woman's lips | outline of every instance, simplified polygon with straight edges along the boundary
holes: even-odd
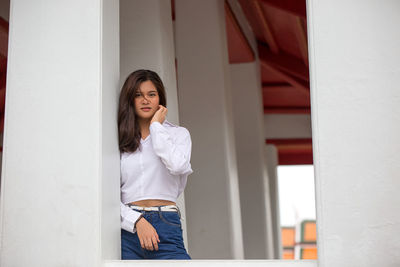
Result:
[[[150,111],[152,109],[150,108],[142,108],[140,109],[146,112]]]

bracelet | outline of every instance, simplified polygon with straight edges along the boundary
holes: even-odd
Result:
[[[142,213],[136,221],[135,221],[133,229],[137,228],[136,227],[137,222],[142,218],[143,218],[143,214]]]

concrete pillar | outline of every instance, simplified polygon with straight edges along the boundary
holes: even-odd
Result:
[[[158,73],[164,84],[166,90],[168,111],[167,120],[175,124],[179,124],[177,88],[175,62],[175,52],[173,28],[171,5],[171,1],[159,0],[120,0],[120,52],[121,58],[120,62],[121,74],[120,85],[122,85],[128,75],[132,72],[138,69],[149,69]],[[182,212],[182,217],[186,217],[184,197],[183,192],[176,202]],[[182,224],[184,241],[188,251],[190,252],[187,242],[186,220],[182,220]]]
[[[179,101],[181,122],[191,131],[193,145],[192,154],[192,166],[194,173],[189,177],[186,192],[186,197],[188,232],[188,239],[192,257],[196,259],[243,259],[243,252],[241,218],[235,147],[233,132],[232,103],[231,95],[224,15],[224,1],[216,1],[176,0],[176,49],[178,69]]]
[[[265,145],[265,153],[266,163],[268,173],[269,191],[268,195],[271,203],[271,220],[272,224],[274,255],[274,259],[281,259],[282,257],[281,233],[280,214],[279,200],[278,179],[277,175],[278,159],[278,153],[275,145]]]
[[[259,71],[259,61],[242,64],[230,64],[231,87],[233,96],[233,111],[239,182],[242,222],[244,250],[245,259],[269,259],[273,258],[272,220],[270,214],[271,210],[269,198],[269,193],[268,176],[265,163],[265,145],[264,132],[263,109]]]
[[[373,0],[359,1],[321,1],[309,0],[307,9],[309,30],[312,115],[313,144],[317,199],[317,221],[319,265],[323,267],[338,266],[398,266],[400,262],[400,214],[398,210],[400,203],[399,187],[400,152],[400,92],[399,88],[400,80],[400,36],[396,25],[400,24],[400,2],[395,0],[381,2]]]
[[[149,69],[158,73],[164,84],[166,90],[167,98],[168,113],[167,118],[170,122],[179,124],[178,106],[176,76],[175,63],[175,52],[172,20],[171,1],[159,0],[120,0],[120,52],[121,58],[120,62],[121,70],[121,86],[129,74],[138,69]]]
[[[302,138],[312,138],[311,120],[311,116],[308,114],[265,114],[264,117],[265,135],[265,139],[288,139],[295,138],[293,139]]]
[[[33,1],[13,1],[10,17],[10,37],[4,141],[1,202],[1,233],[0,266],[100,266],[102,259],[119,259],[119,254],[119,219],[119,159],[116,120],[116,104],[118,92],[118,1],[80,1],[56,2],[51,0]]]

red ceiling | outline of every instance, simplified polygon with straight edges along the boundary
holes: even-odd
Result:
[[[298,165],[313,164],[312,141],[311,139],[269,139],[265,143],[275,145],[278,151],[278,165]]]
[[[260,63],[261,80],[264,109],[264,114],[310,114],[310,101],[308,55],[306,15],[306,5],[305,0],[238,0],[257,40]],[[230,63],[240,63],[251,62],[255,60],[255,54],[248,42],[227,1],[225,1],[225,14],[229,59]],[[312,164],[312,150],[311,139],[272,139],[265,142],[277,145],[279,165],[298,164]],[[172,0],[172,16],[175,20],[174,0]]]
[[[229,63],[240,63],[251,62],[255,60],[255,56],[253,51],[251,47],[243,33],[228,3],[225,1],[225,17],[226,23],[227,39],[229,58]]]
[[[306,9],[305,0],[238,0],[248,21],[252,28],[258,43],[258,51],[261,62],[261,82],[263,90],[264,109],[265,113],[310,113],[310,101],[307,44],[306,21]],[[228,30],[228,36],[234,34]]]
[[[308,55],[306,15],[306,5],[305,0],[238,0],[258,42],[258,53],[261,64],[261,80],[264,109],[264,114],[310,114],[310,101]],[[280,165],[313,164],[311,139],[270,139],[265,142],[276,145]],[[237,40],[245,38],[237,23],[235,27],[232,26],[232,13],[226,8],[228,44],[230,63],[237,63],[253,61],[247,56],[250,45],[245,48],[237,46]]]

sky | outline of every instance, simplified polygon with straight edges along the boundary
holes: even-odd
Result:
[[[314,170],[313,165],[300,165],[286,166],[278,166],[278,189],[279,195],[280,217],[281,226],[295,226],[295,224],[300,222],[305,219],[310,219],[315,220],[316,216],[315,206],[314,175]]]

